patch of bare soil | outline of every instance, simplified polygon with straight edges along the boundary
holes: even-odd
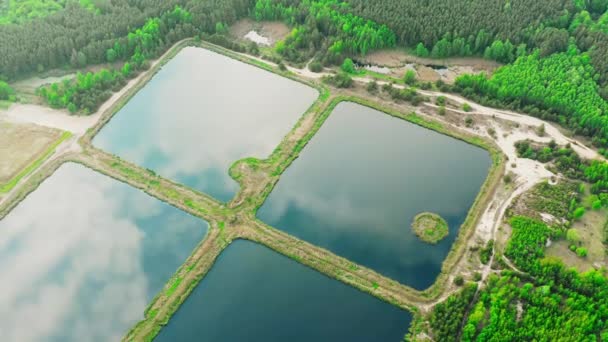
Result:
[[[291,31],[289,27],[282,22],[276,21],[267,21],[257,22],[248,18],[247,19],[243,19],[237,22],[230,27],[230,35],[241,41],[245,41],[245,36],[251,31],[255,31],[260,35],[269,39],[270,45],[272,46],[277,42],[284,39]]]
[[[422,65],[416,65],[416,70],[418,77],[418,79],[424,82],[435,82],[442,78],[441,77],[439,73],[438,73],[433,69],[429,67]]]
[[[33,77],[15,82],[11,85],[17,91],[26,93],[31,94],[35,93],[36,89],[42,86],[47,85],[58,82],[75,77],[75,74],[71,73],[66,75],[61,76],[39,77]]]
[[[398,67],[410,63],[441,66],[447,67],[458,66],[475,68],[479,70],[492,71],[499,67],[500,63],[478,57],[451,57],[438,59],[430,58],[424,58],[415,56],[402,49],[386,49],[372,52],[364,58],[365,62],[391,67]]]
[[[603,243],[604,239],[604,234],[603,229],[607,221],[607,214],[606,210],[589,210],[584,215],[581,220],[574,223],[572,227],[578,231],[582,247],[587,248],[588,254],[585,258],[589,263],[595,266],[599,266],[608,267],[608,259],[606,256],[606,249]]]
[[[398,49],[389,49],[376,51],[371,53],[362,60],[370,64],[388,67],[403,72],[408,65],[413,65],[418,74],[419,79],[426,82],[434,82],[440,79],[448,84],[452,84],[459,75],[470,73],[477,73],[484,72],[491,75],[500,65],[496,62],[477,57],[453,57],[441,59],[421,58],[410,54],[404,50]],[[438,69],[437,67],[444,67]]]
[[[545,255],[548,257],[553,257],[559,259],[567,266],[576,268],[580,272],[584,272],[589,270],[593,268],[592,263],[587,259],[581,258],[576,255],[576,253],[570,250],[568,241],[560,241],[554,242],[545,250]]]
[[[30,124],[19,124],[0,121],[0,184],[8,182],[23,169],[40,157],[52,143],[58,139],[61,133],[57,130],[52,129]]]

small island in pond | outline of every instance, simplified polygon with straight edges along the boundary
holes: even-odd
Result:
[[[428,212],[424,212],[415,216],[415,217],[412,223],[412,228],[414,232],[422,241],[433,244],[437,243],[447,236],[449,232],[447,222],[440,216],[436,214]]]

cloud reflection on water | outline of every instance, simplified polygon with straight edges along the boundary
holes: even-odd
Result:
[[[263,221],[366,266],[406,284],[422,289],[432,283],[488,171],[490,160],[487,152],[454,139],[386,115],[372,109],[351,103],[340,103],[296,161],[287,169],[258,213]],[[423,211],[437,212],[450,223],[450,235],[435,247],[421,242],[411,231],[412,217]]]
[[[237,185],[228,175],[228,169],[234,161],[250,156],[264,158],[270,154],[315,99],[317,90],[204,49],[190,47],[184,49],[157,74],[112,120],[96,137],[94,144],[133,162],[155,170],[162,175],[201,190],[223,201],[229,200],[237,190]]]
[[[20,204],[0,223],[0,275],[3,280],[0,284],[0,333],[2,341],[118,341],[130,326],[143,317],[143,311],[150,299],[183,261],[204,234],[203,223],[138,191],[76,164],[68,164],[63,166]],[[147,258],[162,258],[168,264],[155,270],[148,263]],[[174,251],[178,246],[185,251]]]

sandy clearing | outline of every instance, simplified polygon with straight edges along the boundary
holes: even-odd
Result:
[[[19,123],[31,123],[39,125],[68,131],[74,134],[81,135],[90,127],[97,122],[97,115],[85,116],[72,116],[66,111],[57,110],[40,105],[32,104],[24,104],[16,103],[11,106],[7,112],[0,112],[0,117],[12,122]]]
[[[571,144],[573,149],[582,157],[589,159],[598,159],[603,160],[604,158],[596,151],[584,145],[577,140],[566,136],[552,124],[535,117],[510,111],[491,108],[477,104],[457,95],[431,91],[418,90],[421,94],[429,96],[444,96],[449,99],[460,104],[468,103],[472,107],[473,111],[467,113],[462,111],[459,113],[471,115],[484,115],[499,118],[519,124],[520,126],[537,127],[544,124],[546,133],[544,137],[539,137],[533,132],[524,133],[519,130],[519,140],[523,140],[528,139],[540,142],[547,142],[553,139],[559,144]],[[514,151],[514,146],[504,146],[504,149]]]
[[[257,38],[254,41],[258,44],[262,42],[266,46],[272,46],[277,42],[284,39],[292,30],[284,23],[279,21],[265,21],[257,22],[251,19],[241,19],[230,27],[230,35],[240,40],[248,39],[248,37],[253,31],[257,35],[265,38],[263,41],[253,35],[249,37]]]
[[[67,79],[71,79],[77,75],[75,73],[71,73],[66,75],[57,77],[53,76],[41,78],[42,77],[34,77],[27,79],[18,81],[12,84],[12,87],[17,90],[22,91],[33,93],[35,92],[35,90],[41,86],[50,84],[60,82]]]
[[[437,65],[449,67],[454,66],[458,66],[471,67],[479,71],[486,71],[491,72],[501,65],[497,62],[477,57],[452,57],[435,59],[431,58],[424,58],[415,56],[402,49],[384,49],[369,53],[363,60],[370,63],[382,65],[390,67],[398,67],[408,63],[412,63],[428,65]]]

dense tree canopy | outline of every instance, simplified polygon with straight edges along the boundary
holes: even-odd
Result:
[[[162,40],[174,41],[173,36],[182,37],[193,32],[214,33],[218,22],[229,24],[246,15],[253,4],[252,0],[114,0],[112,1],[96,1],[97,11],[90,11],[73,2],[68,2],[64,9],[46,17],[33,20],[17,25],[0,25],[0,79],[14,79],[35,72],[62,67],[79,60],[88,64],[102,63],[108,60],[108,50],[113,48],[117,41],[125,47],[128,43],[128,35],[134,28],[141,27],[151,18],[158,17],[179,5],[190,13],[192,17],[191,22],[178,24]]]
[[[120,70],[110,70],[104,69],[95,73],[79,74],[72,80],[67,80],[44,87],[39,90],[39,94],[54,108],[66,108],[73,113],[79,111],[86,113],[93,113],[111,94],[111,90],[118,90],[124,85],[125,81],[135,75],[136,71],[145,68],[147,59],[156,56],[165,48],[179,39],[192,35],[194,33],[183,29],[181,34],[175,34],[174,29],[191,23],[192,17],[190,13],[177,5],[173,10],[164,13],[161,17],[149,19],[142,27],[134,30],[128,34],[126,39],[120,39],[115,42],[114,46],[106,51],[106,57],[110,63],[119,59],[127,61]],[[76,56],[74,63],[81,64]]]
[[[607,333],[605,323],[608,318],[608,281],[600,271],[593,270],[582,274],[572,269],[566,269],[561,261],[544,257],[544,249],[547,238],[560,234],[542,223],[525,217],[513,217],[510,222],[513,232],[505,253],[520,269],[529,273],[534,279],[528,279],[508,274],[490,279],[490,284],[481,296],[481,300],[470,315],[463,331],[463,340],[488,340],[499,336],[508,340],[527,340],[597,341],[600,335]]]
[[[436,306],[431,315],[431,323],[432,333],[436,340],[489,341],[590,341],[605,340],[608,336],[606,325],[608,318],[608,280],[600,271],[592,270],[582,274],[572,269],[567,269],[559,260],[545,257],[544,252],[546,240],[550,237],[559,238],[564,232],[549,227],[543,223],[523,216],[512,217],[509,223],[513,229],[512,237],[508,243],[505,254],[524,274],[507,270],[500,273],[490,275],[487,286],[480,291],[477,301],[471,303],[472,297],[468,288],[460,294],[453,295],[445,302]],[[451,312],[455,314],[445,315]]]
[[[109,62],[126,61],[119,70],[110,70],[104,69],[95,73],[78,74],[73,80],[67,80],[44,87],[39,90],[39,94],[54,108],[66,108],[71,112],[94,113],[100,105],[111,96],[112,91],[116,91],[124,85],[126,80],[134,76],[138,71],[147,67],[147,60],[157,56],[172,44],[181,39],[192,36],[199,30],[192,25],[195,15],[177,5],[172,9],[167,11],[158,17],[150,18],[140,27],[133,30],[124,36],[113,40],[115,42],[99,55]],[[69,62],[75,67],[87,65],[87,55],[81,52],[74,52]]]
[[[0,2],[0,24],[20,23],[32,19],[44,17],[64,8],[68,1],[69,0],[5,0]],[[92,11],[96,10],[92,0],[79,0],[78,2],[82,7]]]
[[[474,51],[481,51],[494,40],[510,40],[514,45],[523,42],[527,34],[526,29],[538,25],[543,22],[558,21],[566,10],[574,11],[571,0],[556,0],[536,1],[532,0],[516,1],[492,0],[453,0],[449,1],[435,0],[412,0],[408,1],[390,0],[369,1],[365,0],[346,0],[352,7],[355,14],[387,25],[394,31],[402,44],[408,46],[414,46],[421,41],[426,47],[432,47],[439,41],[446,37],[451,41],[453,37],[463,38]]]
[[[277,51],[289,59],[298,61],[309,57],[319,51],[327,55],[327,61],[331,63],[339,63],[345,55],[364,55],[371,50],[394,46],[396,42],[396,36],[388,27],[352,14],[348,5],[344,2],[337,0],[308,0],[298,1],[276,0],[257,0],[254,10],[254,17],[258,20],[282,20],[295,27],[288,38],[277,46]]]
[[[533,115],[558,122],[573,129],[577,133],[593,137],[594,142],[601,146],[606,146],[608,142],[608,104],[600,95],[600,88],[594,80],[599,77],[590,63],[590,56],[586,53],[579,53],[575,46],[570,46],[567,52],[554,54],[543,58],[538,50],[532,54],[518,58],[515,63],[498,69],[492,77],[488,78],[482,74],[478,75],[465,75],[458,78],[456,82],[456,89],[460,91],[465,95],[474,97],[481,95],[490,98],[515,109],[522,109]]]

